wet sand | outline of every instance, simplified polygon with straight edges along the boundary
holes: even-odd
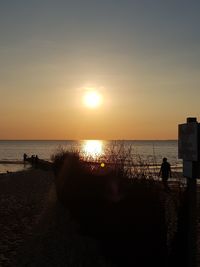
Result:
[[[55,192],[54,179],[53,175],[51,171],[45,171],[37,169],[0,175],[0,227],[1,231],[0,248],[0,267],[14,266],[18,267],[29,266],[104,266],[112,266],[104,258],[101,254],[96,241],[91,238],[82,236],[78,233],[79,227],[75,222],[71,220],[68,213],[57,200]]]

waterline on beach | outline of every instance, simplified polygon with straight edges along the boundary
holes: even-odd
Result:
[[[12,172],[16,172],[26,170],[30,168],[30,164],[15,163],[10,163],[12,162],[6,163],[1,163],[0,161],[0,174],[5,173]]]

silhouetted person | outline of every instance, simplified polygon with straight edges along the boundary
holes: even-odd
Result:
[[[27,154],[25,152],[23,156],[24,162],[27,160]]]
[[[35,156],[33,154],[31,157],[31,161],[32,167],[34,164],[35,160]]]
[[[167,189],[169,189],[167,182],[169,177],[171,177],[171,165],[167,162],[167,158],[164,157],[163,160],[163,162],[162,162],[159,174],[159,176],[161,176],[164,186]]]

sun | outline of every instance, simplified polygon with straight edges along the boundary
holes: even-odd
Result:
[[[96,91],[90,91],[86,92],[83,98],[84,105],[89,108],[93,109],[98,107],[100,106],[102,102],[102,98],[101,94]]]

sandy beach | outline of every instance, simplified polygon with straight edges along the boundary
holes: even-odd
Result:
[[[33,169],[25,171],[0,175],[0,227],[1,231],[0,248],[0,267],[17,266],[21,267],[26,266],[111,266],[102,256],[96,242],[92,239],[78,234],[78,225],[70,219],[68,212],[58,203],[55,192],[54,179],[52,171],[45,171],[37,169]]]

